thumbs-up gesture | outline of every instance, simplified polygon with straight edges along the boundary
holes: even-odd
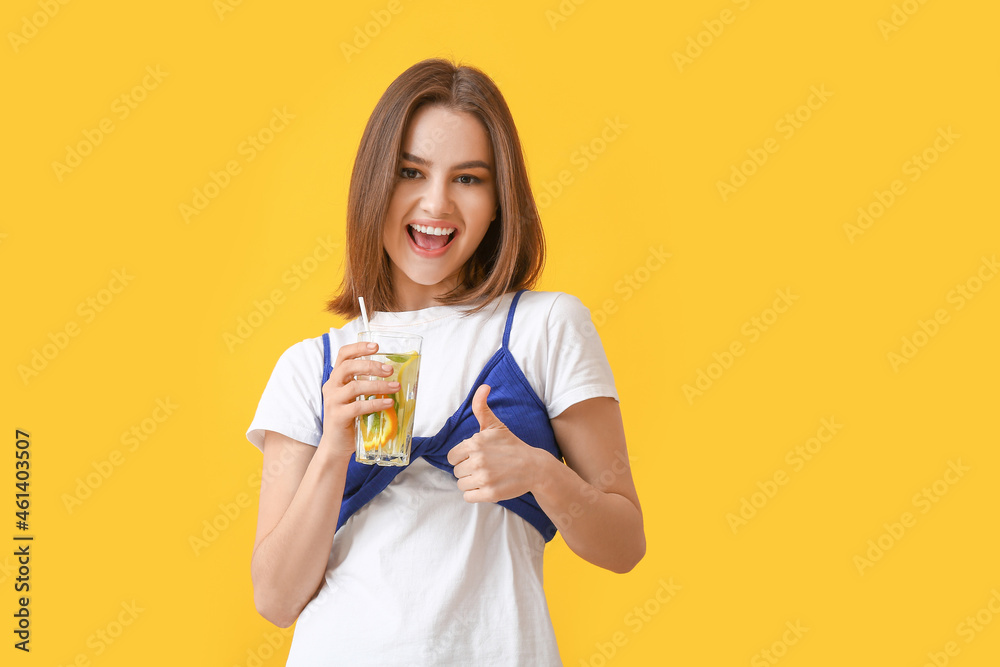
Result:
[[[533,462],[538,454],[543,452],[526,444],[510,431],[488,406],[487,400],[490,390],[489,385],[481,385],[473,396],[472,409],[480,425],[480,431],[452,448],[447,457],[458,480],[458,488],[464,492],[464,499],[468,502],[495,502],[516,497],[532,490],[536,482],[535,472],[538,468]]]

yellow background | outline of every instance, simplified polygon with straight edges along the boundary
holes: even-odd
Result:
[[[341,255],[312,263],[320,238],[341,244],[349,173],[364,123],[387,84],[410,64],[433,55],[477,64],[498,81],[519,126],[536,195],[553,192],[541,208],[550,251],[541,289],[571,292],[589,305],[614,370],[646,523],[648,555],[631,574],[614,576],[577,559],[557,537],[546,554],[546,590],[565,665],[772,665],[760,651],[780,653],[780,665],[922,665],[934,655],[960,667],[999,664],[1000,622],[987,605],[1000,584],[998,563],[997,334],[1000,279],[976,284],[977,271],[1000,250],[997,202],[997,4],[981,2],[764,1],[493,3],[399,0],[398,13],[386,15],[388,3],[243,2],[223,13],[209,0],[151,4],[108,0],[67,2],[49,19],[37,1],[9,0],[0,12],[3,140],[0,262],[3,284],[3,537],[0,576],[4,664],[160,665],[283,665],[289,640],[254,611],[249,575],[260,455],[243,437],[275,360],[291,344],[343,323],[322,310],[341,273]],[[15,428],[32,433],[32,652],[13,650],[13,453]],[[242,170],[187,224],[178,209],[233,159]],[[61,181],[52,166],[106,118],[115,128]],[[898,179],[906,189],[853,243],[844,229]],[[238,147],[268,124],[276,107],[295,116],[251,162]],[[770,139],[778,149],[723,201],[718,185]],[[826,418],[843,427],[798,471],[785,455],[815,436]],[[223,338],[277,289],[282,300],[239,345]],[[949,128],[958,135],[915,182],[903,169]],[[80,328],[27,383],[18,372],[74,322]],[[148,66],[166,74],[123,119],[114,101],[141,85]],[[70,512],[64,501],[88,475],[111,464],[112,473]],[[933,332],[907,364],[889,362],[924,321]],[[110,645],[97,639],[133,601],[142,610]],[[236,516],[196,553],[189,540],[228,509]],[[745,498],[761,506],[734,534],[727,518]],[[143,422],[156,430],[131,452],[120,437]],[[717,376],[701,396],[684,396],[701,371]],[[857,562],[880,538],[888,550],[860,572]],[[906,511],[916,519],[899,539],[884,534]],[[744,348],[727,368],[709,366],[736,341]],[[798,297],[782,314],[768,313],[780,289]],[[790,137],[777,123],[795,112],[806,118]],[[178,406],[162,423],[152,422],[158,399]],[[297,285],[286,273],[306,264],[315,269]],[[959,308],[953,289],[982,288]],[[111,300],[88,320],[87,298]],[[831,94],[809,110],[811,86]],[[133,277],[123,289],[112,278],[122,268]],[[927,323],[940,308],[948,320],[936,329]],[[989,622],[969,636],[966,618]],[[918,500],[937,480],[936,502]],[[662,266],[651,260],[653,249],[671,254]],[[950,460],[969,470],[946,478]],[[682,587],[667,603],[664,583]],[[364,45],[346,57],[342,43]]]

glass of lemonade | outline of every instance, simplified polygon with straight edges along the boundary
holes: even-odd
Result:
[[[362,464],[389,466],[405,466],[409,463],[422,338],[418,335],[377,331],[363,331],[358,334],[358,342],[376,342],[379,347],[377,354],[362,357],[392,366],[393,372],[389,377],[358,375],[357,380],[396,381],[400,383],[400,388],[396,393],[361,396],[357,400],[368,400],[376,398],[393,398],[393,405],[384,410],[360,416],[356,420],[356,460]]]

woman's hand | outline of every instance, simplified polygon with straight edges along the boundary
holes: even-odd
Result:
[[[328,381],[322,387],[324,407],[323,435],[319,446],[335,456],[349,457],[355,450],[355,421],[356,417],[385,409],[393,404],[393,398],[356,400],[359,396],[390,395],[398,391],[400,387],[399,383],[380,380],[356,380],[354,376],[388,376],[392,374],[392,367],[376,361],[362,359],[359,357],[375,354],[378,347],[375,343],[361,342],[340,347]]]
[[[448,461],[453,465],[459,488],[468,502],[497,502],[531,492],[541,508],[554,524],[571,550],[589,562],[615,572],[628,572],[641,560],[646,550],[642,514],[631,473],[620,410],[616,400],[609,397],[592,398],[572,405],[551,421],[566,464],[542,450],[527,445],[507,429],[485,403],[490,387],[483,385],[474,395],[472,407],[482,429],[449,451]]]
[[[490,389],[489,385],[482,385],[477,389],[472,402],[472,409],[480,424],[480,431],[452,448],[447,457],[458,480],[458,489],[464,492],[464,499],[468,502],[495,502],[517,497],[532,490],[535,484],[538,467],[535,463],[539,453],[548,454],[523,442],[504,425],[488,406],[487,399]]]

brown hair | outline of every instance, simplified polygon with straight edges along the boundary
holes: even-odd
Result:
[[[397,306],[391,283],[390,260],[383,246],[383,228],[397,176],[405,129],[416,110],[427,104],[440,105],[455,111],[471,113],[481,121],[487,133],[494,157],[498,213],[480,244],[463,269],[459,285],[438,299],[440,305],[479,304],[465,314],[477,313],[493,299],[508,292],[533,287],[541,274],[545,258],[545,243],[540,219],[531,190],[519,139],[510,110],[495,83],[480,70],[441,59],[427,59],[412,66],[393,81],[377,103],[363,133],[352,173],[348,197],[344,275],[339,291],[327,304],[328,311],[350,318],[360,315],[358,296],[364,296],[368,311],[395,311]]]

